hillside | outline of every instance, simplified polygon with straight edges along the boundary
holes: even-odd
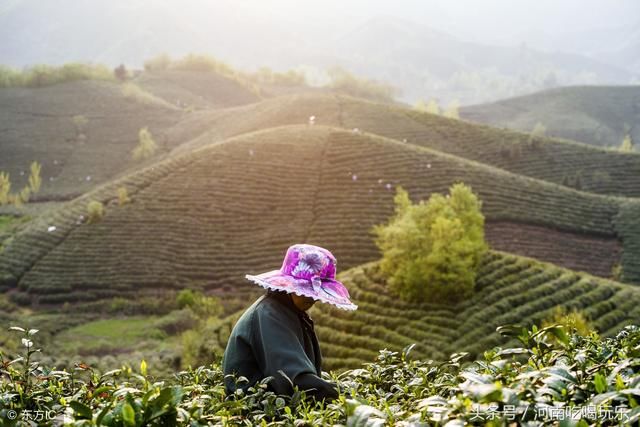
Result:
[[[146,71],[134,80],[141,88],[178,107],[195,109],[222,108],[254,103],[260,100],[255,91],[240,82],[213,72],[206,72],[179,70],[166,70],[162,71]]]
[[[546,127],[548,135],[570,139],[602,147],[619,147],[625,135],[629,133],[635,141],[640,141],[640,86],[613,86],[585,87],[570,87],[554,89],[486,104],[475,105],[461,108],[461,116],[468,120],[530,132],[538,122]]]
[[[331,369],[349,367],[374,359],[379,347],[399,352],[408,345],[416,343],[415,356],[420,359],[446,360],[452,353],[469,352],[471,360],[482,356],[482,351],[497,345],[513,345],[498,334],[496,328],[504,324],[537,325],[550,316],[556,306],[580,310],[591,320],[594,327],[604,336],[614,334],[625,325],[634,324],[640,315],[640,290],[636,287],[603,280],[528,259],[498,252],[490,252],[484,259],[480,268],[474,296],[457,305],[448,305],[424,303],[418,304],[406,303],[389,292],[383,277],[378,273],[376,261],[351,269],[340,276],[349,289],[350,294],[359,307],[357,311],[348,313],[324,304],[314,306],[311,313],[316,323],[323,350],[327,355],[326,362]],[[221,328],[219,338],[226,345],[227,330]]]
[[[15,300],[36,305],[156,292],[187,287],[227,290],[246,287],[243,274],[262,271],[279,264],[282,248],[301,241],[329,247],[341,261],[341,270],[379,257],[369,232],[372,225],[386,221],[392,210],[393,186],[403,185],[414,199],[425,199],[433,192],[445,192],[452,183],[460,180],[470,185],[483,201],[489,243],[496,249],[534,257],[608,277],[615,263],[622,261],[626,281],[638,281],[638,231],[634,217],[639,205],[630,202],[621,209],[617,200],[583,193],[532,179],[525,178],[428,149],[375,136],[325,127],[304,125],[284,127],[246,135],[171,158],[102,187],[36,219],[5,243],[0,261],[0,283]],[[99,223],[89,224],[78,218],[87,213],[87,202],[94,199],[106,203],[106,215]],[[117,203],[117,188],[126,187],[132,202],[120,207]]]
[[[140,166],[131,159],[131,153],[138,142],[138,133],[141,128],[148,127],[158,144],[158,154],[166,151],[164,132],[183,117],[183,112],[153,98],[148,99],[124,94],[122,84],[96,81],[76,81],[40,88],[10,88],[0,89],[0,127],[2,131],[2,154],[0,158],[0,170],[10,173],[13,188],[22,188],[28,180],[30,162],[37,161],[42,164],[43,187],[34,200],[66,200],[75,197],[116,176],[122,171]],[[80,115],[85,123],[76,124],[73,119]]]
[[[309,94],[300,94],[292,96],[268,99],[260,103],[224,110],[194,113],[167,131],[168,145],[180,152],[186,151],[244,133],[277,126],[308,123],[309,117],[314,116],[317,124],[367,132],[426,147],[494,166],[515,173],[595,193],[633,197],[640,197],[640,155],[630,155],[551,138],[536,138],[531,140],[529,134],[460,121],[404,108],[365,101],[345,96]],[[180,145],[188,139],[188,144]]]

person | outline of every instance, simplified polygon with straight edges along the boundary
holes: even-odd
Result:
[[[336,260],[329,250],[309,244],[295,244],[287,249],[281,269],[255,275],[246,275],[247,279],[265,288],[267,292],[255,301],[242,315],[234,326],[228,341],[223,358],[223,371],[225,375],[225,387],[228,395],[235,394],[237,389],[245,390],[263,379],[271,377],[268,381],[268,388],[278,394],[292,395],[295,386],[317,400],[331,400],[339,396],[335,384],[321,378],[322,357],[313,322],[307,312],[317,300],[347,310],[354,310],[358,307],[351,302],[348,291],[343,284],[335,279],[336,269]],[[243,383],[236,380],[243,375],[248,381]]]

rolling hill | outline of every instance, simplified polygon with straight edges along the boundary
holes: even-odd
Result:
[[[162,133],[180,120],[184,113],[179,110],[154,99],[138,99],[124,94],[122,84],[94,81],[76,81],[42,88],[10,88],[0,89],[0,124],[2,128],[2,154],[0,158],[0,170],[10,173],[13,188],[21,188],[27,181],[30,163],[38,160],[42,165],[43,186],[35,200],[66,200],[76,197],[100,183],[115,177],[119,172],[139,166],[131,158],[131,152],[138,142],[138,133],[141,128],[148,127],[159,146],[159,152],[165,151]],[[86,123],[75,124],[73,117],[82,117]]]
[[[559,88],[485,104],[463,107],[460,113],[463,118],[473,121],[530,132],[538,122],[546,127],[548,135],[570,139],[602,147],[619,147],[625,135],[630,134],[635,141],[640,141],[640,86],[612,86],[590,87],[584,86]]]
[[[368,134],[314,125],[282,127],[244,135],[170,158],[101,187],[34,220],[3,244],[3,255],[0,259],[0,284],[17,301],[37,305],[157,292],[188,287],[228,290],[246,288],[243,274],[262,271],[278,264],[282,249],[293,243],[303,241],[330,247],[341,261],[341,270],[377,259],[378,253],[369,233],[371,226],[385,221],[392,211],[393,188],[398,184],[406,188],[414,199],[425,199],[433,192],[445,192],[452,183],[460,180],[470,185],[483,201],[489,243],[496,249],[532,256],[608,277],[614,265],[621,261],[626,282],[639,281],[638,227],[635,221],[638,203],[599,196],[520,176],[426,148]],[[86,223],[87,203],[93,199],[106,204],[106,216],[96,224]],[[126,187],[132,202],[118,207],[116,190]]]
[[[278,126],[308,123],[309,117],[315,116],[315,123],[371,133],[430,148],[494,166],[515,173],[595,193],[633,197],[640,197],[640,155],[631,155],[552,138],[532,138],[526,133],[506,130],[446,118],[401,107],[375,103],[341,95],[321,94],[298,94],[293,96],[268,99],[260,103],[224,110],[195,112],[167,131],[168,145],[178,152],[183,152],[247,132]]]
[[[2,155],[0,159],[0,170],[10,174],[13,188],[22,188],[28,180],[30,162],[37,161],[42,164],[42,191],[32,199],[39,202],[69,200],[126,171],[134,170],[163,157],[168,151],[166,132],[183,119],[194,109],[202,108],[207,110],[253,103],[260,99],[248,87],[232,79],[212,72],[168,71],[143,72],[130,81],[123,83],[90,80],[74,81],[45,87],[33,88],[0,88],[0,127],[2,131]],[[144,127],[148,128],[158,146],[155,156],[147,161],[133,161],[131,154],[138,142],[138,131]]]
[[[230,107],[253,103],[260,100],[259,95],[243,84],[214,72],[207,72],[180,70],[164,70],[162,71],[146,71],[134,80],[141,88],[178,107],[187,108],[205,109]]]
[[[614,334],[623,326],[635,323],[640,315],[640,290],[636,287],[603,280],[525,258],[498,252],[490,252],[483,261],[479,271],[474,296],[457,305],[431,304],[410,304],[399,299],[389,292],[383,277],[377,272],[377,261],[353,268],[340,276],[348,287],[351,295],[360,308],[349,314],[324,304],[314,306],[312,312],[326,357],[326,364],[332,369],[354,366],[374,359],[378,348],[384,348],[397,351],[416,342],[415,356],[422,359],[446,360],[450,354],[465,351],[471,353],[470,358],[482,357],[481,351],[498,345],[509,346],[517,343],[508,342],[495,331],[496,327],[507,324],[538,325],[558,306],[582,311],[603,336]],[[221,327],[219,337],[222,346],[226,344],[228,324]]]

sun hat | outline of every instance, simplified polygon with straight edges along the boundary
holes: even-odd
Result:
[[[287,249],[281,268],[256,275],[245,275],[247,279],[267,289],[282,291],[312,298],[319,301],[331,304],[345,310],[356,310],[357,306],[350,301],[349,293],[344,285],[335,279],[337,261],[330,251],[321,247],[307,244],[294,244]]]

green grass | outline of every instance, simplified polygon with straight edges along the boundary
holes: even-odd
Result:
[[[56,336],[55,341],[65,354],[86,354],[115,353],[143,349],[146,341],[162,340],[166,335],[154,326],[154,322],[158,320],[156,316],[136,316],[132,317],[105,319],[92,321],[66,330]]]

